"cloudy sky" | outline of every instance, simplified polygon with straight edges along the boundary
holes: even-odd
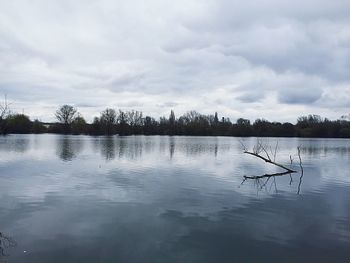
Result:
[[[279,0],[242,1],[230,0],[150,0],[146,1],[88,0],[22,0],[0,0],[0,95],[7,94],[13,109],[44,121],[54,120],[54,110],[61,104],[73,104],[89,121],[106,107],[142,110],[145,114],[155,116],[168,115],[172,108],[178,116],[188,110],[195,110],[207,114],[217,112],[234,120],[241,116],[252,119],[263,117],[272,120],[294,122],[299,115],[313,113],[334,119],[350,112],[350,0],[305,0],[301,1]]]

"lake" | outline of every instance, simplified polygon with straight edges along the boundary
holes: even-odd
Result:
[[[289,165],[292,157],[295,174],[251,180],[243,177],[279,172],[279,168],[243,153],[242,144],[252,150],[258,138],[150,136],[104,137],[46,135],[11,135],[0,138],[0,233],[16,241],[16,246],[4,246],[4,255],[0,258],[9,262],[273,262],[350,262],[350,139],[263,138],[262,142],[273,150],[278,140],[277,161]],[[301,175],[297,151],[300,145],[304,174]]]

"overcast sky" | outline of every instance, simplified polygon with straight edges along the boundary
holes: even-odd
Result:
[[[241,1],[227,0],[144,0],[140,1],[92,0],[22,0],[0,0],[0,95],[7,94],[13,109],[44,121],[54,120],[54,110],[61,104],[73,104],[89,121],[107,107],[142,110],[145,115],[159,116],[167,115],[173,108],[177,116],[188,110],[195,110],[210,115],[216,111],[234,121],[240,117],[253,119],[260,118],[279,121],[295,121],[298,116],[313,113],[334,119],[350,112],[350,0],[304,0],[300,1],[280,0]]]

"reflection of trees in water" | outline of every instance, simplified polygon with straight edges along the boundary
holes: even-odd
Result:
[[[121,158],[136,159],[141,157],[143,152],[143,148],[148,148],[147,144],[142,137],[133,136],[129,137],[119,136],[120,137],[116,137],[114,151],[118,151],[118,158]]]
[[[57,145],[56,151],[57,155],[61,160],[66,161],[71,161],[76,158],[78,153],[82,150],[82,146],[83,141],[81,138],[69,135],[58,136],[56,147]]]
[[[203,154],[212,154],[216,157],[217,157],[218,151],[223,152],[228,152],[230,149],[230,145],[221,145],[219,146],[217,139],[215,142],[203,143],[203,142],[196,144],[197,143],[178,144],[176,145],[178,150],[185,153],[186,155],[191,156],[197,156]]]
[[[339,154],[343,156],[346,155],[350,155],[350,147],[342,146],[337,147],[319,146],[308,146],[304,147],[301,147],[301,151],[305,154],[306,154],[310,156],[314,156],[321,155],[321,154],[326,155],[332,153],[334,153]]]
[[[8,248],[12,248],[16,246],[17,245],[15,241],[10,237],[6,235],[4,235],[1,231],[0,234],[0,259],[9,255],[6,252],[6,251]]]
[[[175,141],[173,136],[169,137],[169,147],[170,159],[172,159],[175,151]]]
[[[115,159],[116,154],[115,141],[114,137],[112,136],[106,136],[100,141],[101,145],[101,153],[103,157],[107,160],[111,160]]]
[[[141,158],[144,153],[151,153],[158,150],[158,151],[163,154],[169,153],[170,158],[173,158],[176,151],[184,153],[190,156],[210,153],[216,156],[219,150],[218,139],[214,142],[204,143],[201,139],[198,143],[191,141],[180,139],[175,136],[172,136],[159,138],[140,136],[112,136],[108,137],[103,136],[101,137],[96,137],[93,142],[93,146],[98,153],[99,151],[106,160],[114,160],[116,157],[121,158],[134,159]],[[220,151],[230,151],[230,145],[226,145],[220,146]]]
[[[27,151],[29,147],[30,137],[29,139],[28,135],[9,135],[5,136],[1,136],[2,140],[0,149],[2,149],[6,151],[11,151],[21,153],[23,153]]]
[[[206,155],[211,154],[217,157],[219,150],[222,152],[226,152],[230,151],[230,144],[219,144],[219,139],[214,137],[209,138],[201,137],[194,137],[190,139],[186,138],[182,138],[177,136],[170,136],[168,143],[168,149],[170,154],[170,158],[172,158],[175,152],[182,153],[186,154],[188,157],[195,156]]]
[[[111,160],[115,159],[118,154],[118,158],[128,158],[133,159],[141,157],[144,142],[140,140],[132,140],[132,137],[114,136],[99,137],[95,142],[95,146],[100,152],[103,157],[107,160]]]
[[[125,151],[127,146],[127,143],[126,138],[120,138],[118,141],[118,145],[119,151],[118,155],[120,159],[121,158],[125,155]]]
[[[144,142],[144,140],[138,140],[140,139],[136,137],[132,137],[133,140],[127,142],[122,139],[120,142],[119,146],[120,152],[119,156],[122,157],[130,159],[134,159],[141,158],[143,153],[143,147],[145,147]],[[123,144],[123,148],[122,146]]]

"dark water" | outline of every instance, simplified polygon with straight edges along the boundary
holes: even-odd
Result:
[[[330,139],[279,139],[278,161],[288,164],[290,154],[298,171],[297,147],[301,145],[301,153],[304,165],[304,176],[300,179],[300,173],[278,177],[243,181],[243,175],[259,175],[280,171],[251,156],[242,154],[240,138],[193,137],[97,137],[42,135],[13,135],[0,138],[0,232],[16,240],[16,247],[4,247],[4,252],[7,256],[0,258],[9,262],[350,262],[350,140]],[[243,139],[245,145],[251,148],[256,142],[256,138]],[[275,146],[276,138],[263,139],[266,144]]]

